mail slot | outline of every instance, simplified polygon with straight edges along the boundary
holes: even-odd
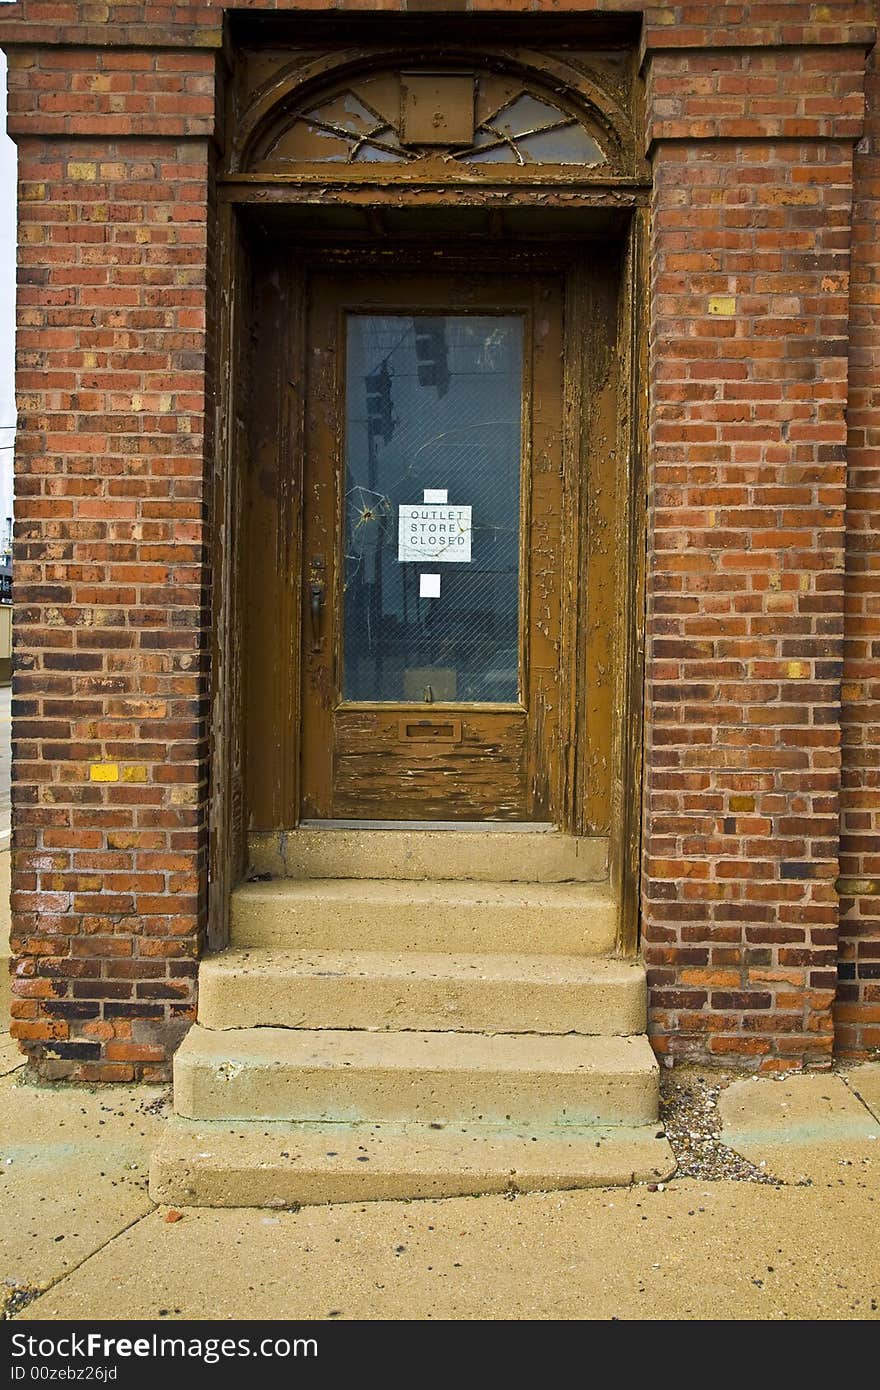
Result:
[[[399,741],[403,743],[415,743],[450,746],[460,744],[462,737],[461,719],[436,720],[428,719],[404,719],[399,721]]]

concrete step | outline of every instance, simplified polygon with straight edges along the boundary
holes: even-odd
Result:
[[[307,881],[283,879],[243,884],[233,892],[231,903],[231,946],[259,946],[303,950],[344,950],[569,954],[609,954],[614,948],[617,910],[608,885],[580,883],[533,884],[335,879]]]
[[[656,1125],[637,1127],[492,1130],[485,1127],[456,1125],[438,1129],[415,1126],[306,1126],[240,1122],[236,1124],[170,1121],[150,1168],[150,1195],[155,1202],[177,1206],[243,1207],[285,1207],[317,1203],[450,1197],[494,1193],[556,1190],[663,1180],[674,1172],[675,1162],[666,1138],[658,1137]]]
[[[199,976],[199,1023],[213,1030],[271,1026],[308,1029],[423,1030],[508,1033],[632,1035],[645,1031],[646,1021],[645,971],[639,964],[598,957],[530,954],[510,955],[369,952],[281,951],[256,948],[232,950],[202,959]]]
[[[176,1114],[198,1120],[268,1119],[320,1122],[481,1123],[521,1125],[645,1125],[655,1121],[658,1111],[658,1068],[647,1038],[413,1032],[379,1032],[264,1028],[216,1031],[194,1026],[173,1059]]]
[[[250,833],[248,841],[251,872],[293,879],[350,878],[416,880],[420,879],[557,882],[568,881],[601,881],[607,878],[608,837],[577,837],[549,828],[483,822],[440,829],[420,828],[407,823],[388,824],[383,828],[326,821],[287,832]]]

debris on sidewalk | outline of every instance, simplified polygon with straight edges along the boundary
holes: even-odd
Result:
[[[705,1075],[685,1068],[661,1071],[661,1121],[677,1162],[676,1177],[760,1183],[781,1186],[781,1181],[743,1157],[723,1143],[720,1137],[721,1122],[717,1107],[720,1094],[733,1078],[721,1073]]]

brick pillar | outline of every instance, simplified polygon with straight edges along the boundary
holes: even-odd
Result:
[[[876,48],[872,54],[867,82],[868,109],[865,136],[856,148],[854,230],[850,302],[848,433],[849,484],[847,506],[846,596],[847,600],[843,700],[844,747],[841,816],[841,927],[838,998],[835,1010],[836,1044],[841,1055],[864,1058],[880,1047],[880,541],[880,238],[880,79]]]
[[[166,1077],[171,1052],[194,1015],[194,988],[204,911],[207,762],[204,443],[205,439],[209,132],[213,126],[213,56],[205,53],[13,48],[10,52],[10,131],[19,141],[21,232],[18,349],[20,429],[16,475],[13,914],[13,1031],[44,1076],[98,1081]]]
[[[651,395],[644,939],[652,992],[651,1029],[659,1052],[771,1068],[830,1062],[836,978],[841,666],[842,662],[848,303],[853,140],[860,132],[863,53],[856,49],[783,49],[656,55],[650,63],[649,128],[655,177],[651,269]]]

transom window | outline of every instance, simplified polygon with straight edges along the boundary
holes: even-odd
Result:
[[[540,164],[595,166],[608,162],[598,134],[550,95],[530,88],[512,76],[496,73],[443,72],[410,74],[398,72],[369,75],[316,101],[303,103],[269,138],[262,157],[277,166],[315,162],[400,164],[439,158],[467,165],[504,164],[522,166]]]

